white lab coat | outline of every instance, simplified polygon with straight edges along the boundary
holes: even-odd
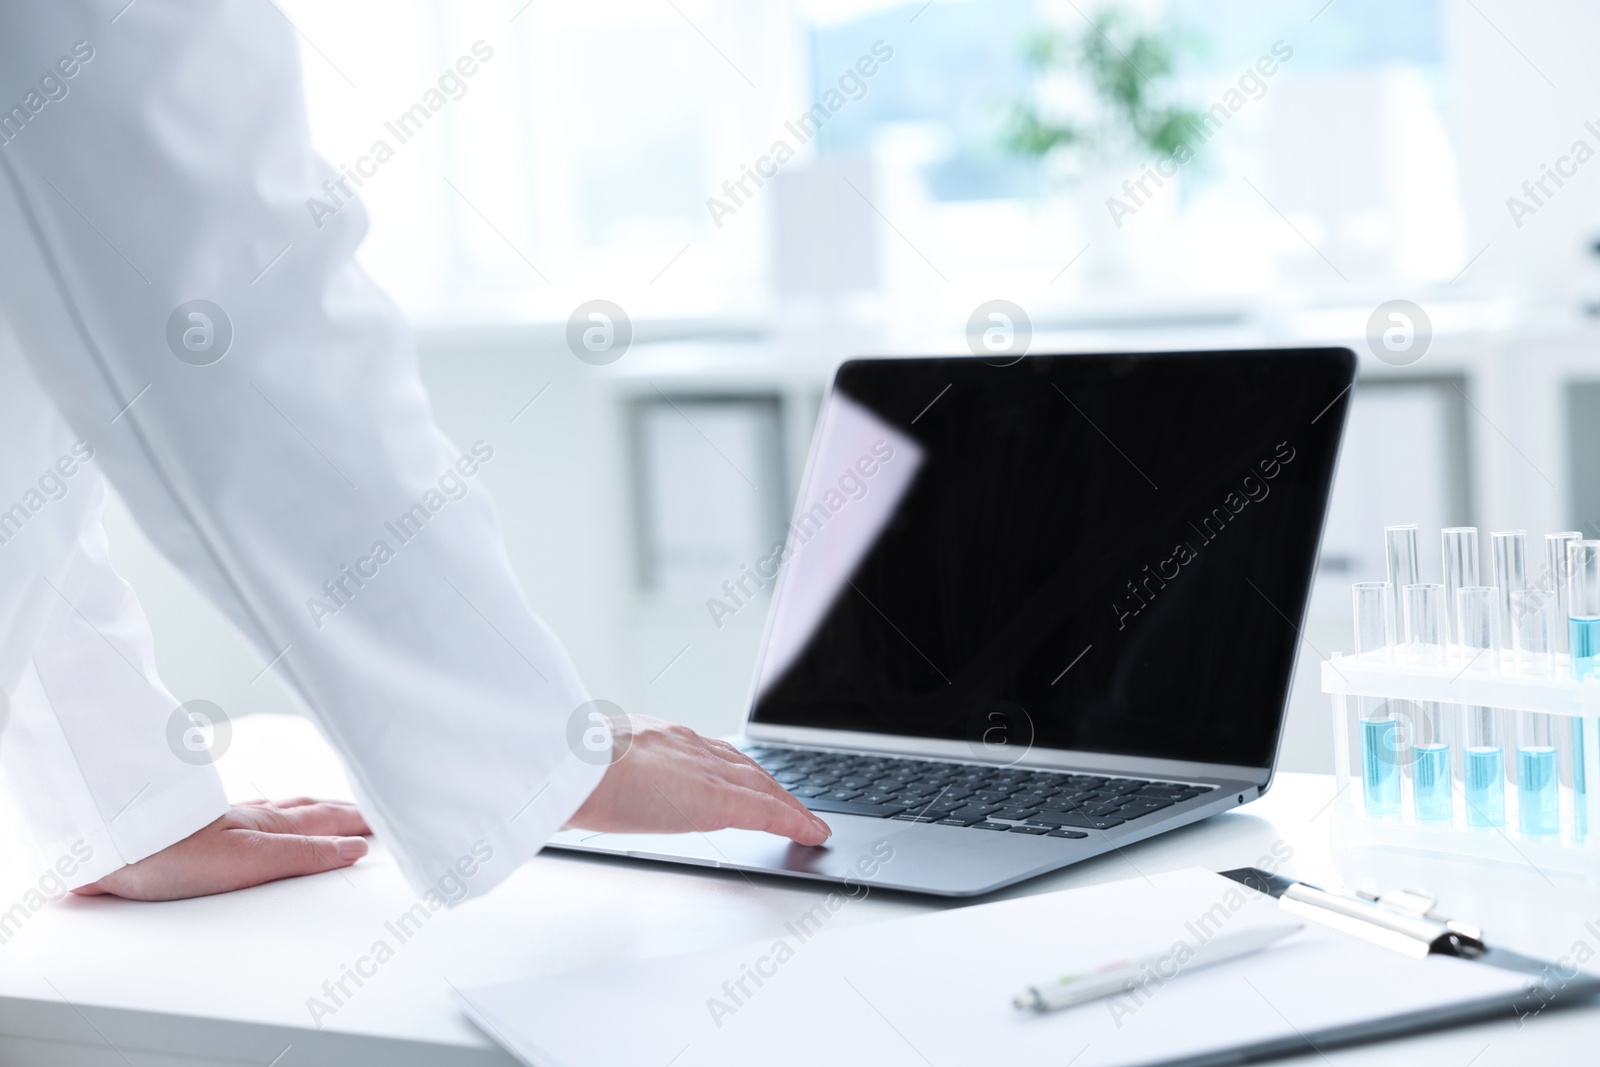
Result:
[[[0,693],[8,724],[0,740],[0,780],[12,788],[46,859],[92,853],[69,881],[83,885],[189,835],[226,809],[215,767],[178,758],[168,736],[176,699],[161,686],[139,604],[109,564],[99,517],[109,479],[150,537],[237,625],[340,752],[366,814],[418,891],[464,881],[473,895],[489,889],[543,844],[599,782],[604,761],[569,748],[568,719],[588,697],[561,645],[533,614],[509,568],[496,515],[481,480],[464,473],[495,441],[457,448],[435,428],[406,325],[352,258],[367,223],[358,202],[315,225],[305,203],[337,174],[309,148],[295,32],[270,2],[53,0],[0,8],[0,455]],[[173,309],[196,298],[221,306],[232,326],[231,348],[210,366],[178,358],[167,338]]]

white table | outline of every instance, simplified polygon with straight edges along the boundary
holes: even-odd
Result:
[[[141,1067],[253,1064],[257,1067],[461,1065],[507,1066],[514,1063],[457,1012],[449,988],[738,943],[770,936],[827,892],[824,886],[721,872],[548,853],[533,860],[487,898],[435,915],[317,1029],[306,1003],[382,938],[395,941],[384,927],[416,902],[380,841],[368,857],[347,871],[285,881],[233,894],[161,905],[71,896],[36,912],[0,946],[0,1065]],[[1294,849],[1284,873],[1327,885],[1340,880],[1329,845],[1330,777],[1285,773],[1265,798],[1242,809],[1017,887],[999,895],[1032,894],[1196,865],[1218,870],[1255,864],[1281,841]],[[1567,954],[1580,940],[1600,955],[1600,892],[1523,871],[1434,868],[1424,872],[1445,913],[1481,923],[1498,944],[1551,959]],[[1333,1064],[1435,1064],[1452,1067],[1593,1061],[1600,1036],[1600,1010],[1586,1008],[1330,1054]],[[337,762],[309,724],[298,719],[262,716],[236,722],[233,746],[219,763],[232,797],[349,796]],[[881,891],[838,912],[829,929],[961,905]],[[39,874],[5,860],[0,910],[7,909]],[[0,856],[17,856],[9,840],[0,838]]]

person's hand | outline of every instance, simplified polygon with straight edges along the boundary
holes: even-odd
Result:
[[[347,867],[369,851],[363,836],[372,833],[358,809],[351,803],[297,798],[278,802],[259,800],[233,806],[220,818],[190,836],[142,860],[123,867],[95,883],[72,890],[79,895],[112,895],[144,901],[172,900],[227,892],[281,879]]]
[[[618,716],[608,719],[614,740],[613,761],[598,786],[568,822],[569,827],[608,832],[677,833],[732,828],[754,829],[780,835],[804,845],[820,845],[831,836],[831,829],[748,757],[726,742],[705,738],[689,728],[644,716]]]

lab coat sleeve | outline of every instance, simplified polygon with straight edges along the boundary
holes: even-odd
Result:
[[[112,569],[100,518],[106,493],[99,475],[86,463],[67,492],[81,494],[91,506],[82,530],[54,577],[34,575],[49,591],[28,660],[4,695],[6,730],[0,749],[0,774],[15,809],[21,812],[44,864],[68,889],[91,883],[200,829],[224,813],[229,805],[209,755],[219,736],[195,721],[158,680],[148,625],[130,587]],[[14,536],[25,539],[33,530],[23,529]]]
[[[294,30],[275,5],[149,0],[63,0],[0,14],[0,69],[47,74],[41,107],[0,141],[0,304],[44,388],[95,453],[145,531],[253,640],[266,672],[296,691],[342,756],[366,813],[416,888],[448,897],[485,892],[541,846],[593,790],[609,762],[609,738],[593,730],[582,685],[559,642],[536,618],[514,579],[483,478],[506,443],[487,412],[479,438],[458,448],[435,428],[409,334],[395,309],[352,260],[366,221],[354,188],[309,149]],[[549,521],[582,521],[553,504]]]

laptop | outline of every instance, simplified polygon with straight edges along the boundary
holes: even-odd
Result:
[[[1348,348],[1028,356],[999,365],[979,358],[866,358],[843,363],[824,402],[793,520],[782,543],[750,570],[775,583],[743,732],[737,743],[833,827],[833,838],[817,848],[742,829],[662,835],[563,831],[551,848],[960,897],[982,894],[1200,820],[1258,798],[1269,788],[1357,362]]]

